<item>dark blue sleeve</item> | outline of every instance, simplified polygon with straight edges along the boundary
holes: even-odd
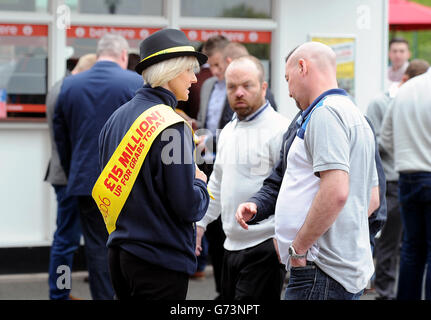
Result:
[[[372,124],[369,119],[365,116],[372,130],[374,135],[375,145],[375,158],[377,171],[378,175],[379,185],[379,189],[380,205],[371,215],[368,219],[369,225],[370,241],[373,247],[374,247],[375,236],[383,227],[387,219],[386,189],[386,179],[380,155],[376,137],[374,133],[374,129]]]
[[[199,179],[195,179],[195,163],[193,155],[194,149],[194,144],[191,130],[184,123],[180,123],[167,128],[166,130],[172,129],[172,139],[163,142],[161,154],[163,165],[163,171],[166,196],[172,209],[179,217],[188,222],[196,222],[202,219],[205,214],[209,204],[209,196],[206,183]],[[178,158],[179,152],[181,156]]]
[[[61,164],[63,168],[67,177],[69,176],[70,165],[71,159],[71,145],[68,126],[63,111],[63,103],[64,99],[61,91],[56,103],[54,110],[53,122],[54,138],[56,145]]]

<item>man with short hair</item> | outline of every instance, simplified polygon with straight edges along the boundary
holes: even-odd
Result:
[[[56,228],[51,246],[48,272],[49,274],[48,282],[49,286],[49,298],[53,300],[58,300],[75,299],[70,294],[70,287],[60,288],[57,283],[60,275],[57,271],[60,266],[66,266],[72,271],[73,260],[74,254],[78,248],[82,232],[79,219],[79,211],[77,197],[66,195],[67,183],[66,175],[61,165],[55,141],[54,142],[53,119],[54,110],[64,78],[57,81],[49,91],[46,98],[46,116],[49,129],[51,144],[51,155],[44,180],[50,183],[53,187],[56,194],[57,204]],[[91,53],[81,56],[76,65],[70,73],[71,76],[87,70],[93,66],[97,59],[96,54]]]
[[[247,49],[243,44],[236,42],[231,42],[224,48],[223,53],[223,57],[228,65],[229,65],[231,61],[240,57],[249,55],[249,53]]]
[[[208,63],[213,77],[209,78],[202,84],[200,106],[197,118],[198,127],[208,129],[215,138],[216,134],[216,130],[223,127],[230,119],[232,115],[230,108],[226,108],[226,89],[224,75],[227,65],[228,65],[224,58],[223,53],[224,48],[229,44],[229,40],[225,37],[220,35],[209,38],[202,48],[202,52],[208,56]]]
[[[67,194],[78,197],[82,230],[84,236],[90,288],[93,299],[112,299],[114,295],[109,276],[106,242],[108,235],[103,218],[91,196],[92,189],[100,173],[98,157],[98,139],[100,131],[107,120],[116,109],[134,96],[136,90],[143,85],[142,77],[127,69],[129,45],[122,35],[106,34],[99,41],[97,47],[97,62],[90,70],[65,79],[54,112],[54,134],[61,162],[68,179]]]
[[[204,172],[209,176],[212,171],[212,165],[215,158],[215,154],[218,135],[217,130],[221,129],[231,120],[233,113],[232,109],[227,98],[225,88],[220,91],[216,87],[225,82],[224,75],[227,66],[235,59],[249,55],[247,48],[242,43],[232,42],[226,42],[226,38],[222,36],[215,36],[207,41],[204,46],[203,50],[209,56],[208,63],[212,66],[213,76],[205,81],[202,86],[201,95],[201,104],[198,115],[197,123],[199,128],[208,130],[205,134],[200,136],[200,144],[198,150],[203,150],[205,155],[202,159],[204,163],[202,165]],[[277,111],[276,103],[274,97],[269,88],[267,88],[265,98],[269,101],[272,108]]]
[[[287,58],[285,75],[288,82],[290,95],[302,112],[297,121],[297,129],[287,157],[287,167],[275,202],[275,230],[281,260],[290,270],[290,277],[285,296],[286,300],[297,299],[359,299],[373,272],[368,225],[368,218],[379,206],[379,191],[375,157],[374,138],[372,130],[363,116],[344,90],[338,88],[336,77],[336,63],[335,54],[332,49],[322,43],[310,42],[302,45],[292,51]],[[273,214],[268,208],[256,205],[262,202],[254,196],[249,201],[240,205],[236,213],[236,218],[242,227],[249,228],[246,222],[253,218],[253,224]],[[271,194],[262,194],[261,199],[267,197],[271,199]],[[269,208],[274,206],[270,199]]]
[[[229,40],[221,35],[210,37],[204,45],[202,50],[208,57],[208,63],[213,76],[207,80],[202,84],[200,106],[197,118],[198,127],[208,129],[214,138],[214,144],[218,128],[222,129],[231,119],[233,112],[229,106],[226,94],[225,78],[225,70],[232,60],[249,54],[245,46],[239,43],[229,42]],[[277,107],[273,95],[268,89],[265,96],[270,102],[272,107],[277,111]]]
[[[395,84],[400,83],[409,63],[408,61],[410,57],[409,45],[408,41],[401,37],[397,37],[390,40],[389,45],[389,59],[391,64],[388,69],[388,73],[387,75],[389,82],[389,88]]]
[[[287,119],[272,109],[264,96],[268,85],[264,80],[263,66],[257,58],[250,56],[245,56],[232,61],[226,69],[226,84],[229,103],[235,114],[233,120],[227,124],[221,132],[217,147],[217,156],[208,186],[214,196],[204,217],[197,225],[197,255],[200,250],[200,240],[207,225],[221,216],[222,223],[226,238],[224,244],[225,252],[223,262],[221,284],[222,299],[231,300],[254,299],[252,300],[267,299],[279,300],[285,273],[284,267],[279,264],[273,241],[274,235],[274,218],[272,217],[246,230],[241,229],[235,221],[235,213],[237,206],[256,192],[279,159],[282,136],[289,123]]]

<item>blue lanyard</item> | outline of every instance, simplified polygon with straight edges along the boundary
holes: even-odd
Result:
[[[303,111],[296,121],[296,125],[298,129],[297,132],[297,136],[302,139],[304,139],[305,131],[311,117],[311,114],[318,108],[322,106],[325,99],[330,95],[336,94],[348,96],[347,92],[345,90],[336,88],[337,89],[331,89],[323,93],[312,102],[309,107]]]

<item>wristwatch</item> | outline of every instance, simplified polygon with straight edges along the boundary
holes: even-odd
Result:
[[[301,259],[306,257],[307,253],[306,251],[305,253],[301,255],[296,253],[296,252],[293,246],[291,244],[288,249],[288,253],[291,258],[296,259]]]

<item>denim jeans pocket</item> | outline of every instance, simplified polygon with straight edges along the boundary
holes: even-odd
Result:
[[[316,266],[312,265],[307,265],[303,267],[292,267],[290,270],[290,276],[288,284],[285,295],[285,300],[305,300],[309,299],[310,294],[315,284],[316,280]]]

